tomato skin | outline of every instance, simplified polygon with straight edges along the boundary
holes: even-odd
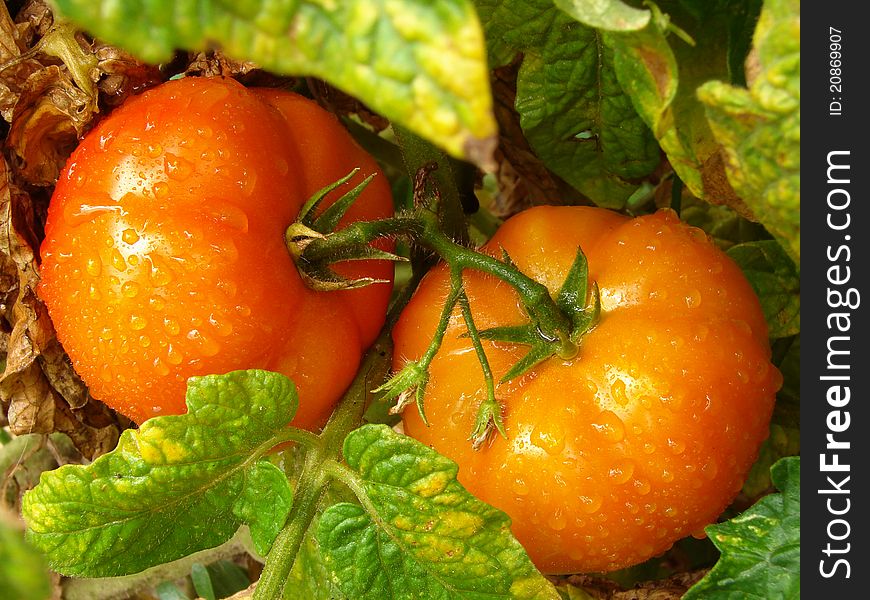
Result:
[[[373,172],[377,174],[339,226],[355,220],[388,217],[393,211],[390,189],[374,160],[358,147],[334,117],[310,101],[289,92],[246,89],[231,78],[186,78],[162,84],[123,104],[100,123],[73,152],[56,187],[48,212],[42,255],[40,295],[47,306],[61,342],[93,395],[139,423],[158,414],[182,414],[187,377],[255,367],[279,371],[296,381],[301,403],[293,424],[309,428],[321,426],[356,371],[363,350],[370,345],[383,324],[391,285],[379,284],[358,290],[329,293],[312,291],[304,285],[285,246],[283,234],[309,195],[360,166],[354,185]],[[343,274],[392,280],[392,265],[380,260],[340,265]]]
[[[765,438],[781,376],[770,360],[767,330],[757,298],[737,266],[698,230],[681,223],[672,210],[632,219],[602,209],[583,207],[538,207],[509,219],[483,249],[494,256],[504,248],[522,271],[556,291],[561,286],[580,245],[588,257],[590,279],[599,282],[603,312],[599,324],[582,339],[579,355],[572,360],[548,359],[519,379],[497,386],[496,395],[504,407],[507,441],[496,435],[478,452],[467,441],[485,388],[482,373],[457,311],[453,316],[442,346],[432,365],[424,401],[429,428],[412,405],[402,414],[405,432],[459,463],[459,479],[472,493],[512,516],[512,530],[538,567],[547,573],[604,572],[629,566],[666,551],[673,542],[712,523],[737,494]],[[425,277],[394,329],[394,369],[424,354],[449,287],[447,271],[440,265]],[[528,321],[513,289],[486,274],[465,272],[466,287],[476,324],[480,329]],[[483,342],[497,381],[524,353],[528,347]]]

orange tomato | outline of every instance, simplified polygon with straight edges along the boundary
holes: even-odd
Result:
[[[373,159],[357,146],[335,117],[308,100],[286,91],[247,89],[232,79],[187,78],[162,84],[126,102],[100,123],[76,148],[59,180],[50,205],[42,249],[42,281],[39,292],[48,309],[62,344],[93,395],[139,423],[155,415],[183,413],[186,379],[191,376],[258,367],[281,372],[296,381],[301,405],[293,423],[310,429],[322,425],[355,373],[362,353],[383,325],[391,284],[381,284],[344,292],[314,292],[304,285],[285,245],[283,234],[309,195],[360,167],[352,186],[370,174],[378,173],[338,226],[357,220],[389,216],[393,209],[390,188]],[[366,261],[338,266],[344,276],[368,276],[392,281],[392,266],[386,261]],[[324,207],[341,194],[332,193]]]
[[[758,300],[739,268],[699,230],[683,224],[671,210],[633,219],[602,209],[583,207],[540,207],[523,212],[505,223],[483,250],[497,257],[504,248],[521,270],[555,292],[561,287],[580,245],[588,258],[590,276],[601,288],[601,319],[581,340],[579,356],[569,361],[551,357],[520,378],[497,386],[496,395],[503,406],[507,440],[495,434],[479,452],[467,440],[485,390],[481,369],[458,311],[454,314],[425,388],[425,412],[432,426],[426,428],[413,405],[403,412],[405,432],[459,463],[459,480],[475,495],[512,516],[512,530],[541,571],[553,573],[610,571],[632,565],[666,551],[674,542],[711,524],[736,495],[766,435],[781,376],[770,360],[767,329]],[[393,331],[396,369],[424,354],[450,286],[446,269],[437,266],[422,282]],[[464,282],[478,329],[520,324],[528,320],[513,288],[488,275],[466,271]],[[527,347],[483,341],[497,381],[524,353]]]

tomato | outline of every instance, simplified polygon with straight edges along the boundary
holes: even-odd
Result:
[[[699,230],[683,224],[671,210],[633,219],[602,209],[583,207],[540,207],[523,212],[505,223],[483,250],[497,257],[504,248],[521,270],[556,292],[563,282],[580,245],[588,258],[590,276],[600,287],[602,313],[599,323],[581,339],[579,354],[570,361],[552,357],[521,377],[496,387],[496,396],[503,406],[507,440],[496,434],[477,452],[468,440],[480,402],[486,397],[483,375],[458,311],[453,316],[443,344],[431,366],[424,404],[430,427],[425,426],[413,405],[403,412],[404,431],[460,464],[459,479],[473,494],[511,515],[513,532],[539,568],[547,573],[602,572],[633,565],[667,550],[677,538],[700,533],[734,499],[767,434],[775,396],[782,379],[771,361],[766,327],[758,300],[738,267]],[[432,336],[449,286],[447,270],[438,266],[425,277],[394,329],[396,370],[422,355]],[[488,275],[466,271],[465,280],[475,322],[480,329],[528,322],[514,289]],[[521,345],[483,342],[497,381],[529,348]]]
[[[308,100],[283,90],[247,89],[231,78],[186,78],[165,83],[132,99],[104,119],[76,148],[60,177],[49,208],[43,245],[40,294],[47,306],[61,342],[93,395],[139,423],[155,415],[183,413],[186,379],[191,376],[258,367],[280,372],[295,380],[301,401],[295,424],[312,429],[322,424],[354,375],[363,350],[372,343],[383,324],[391,285],[383,284],[339,292],[315,292],[304,286],[284,242],[284,230],[294,221],[302,204],[315,192],[360,166],[354,185],[370,174],[377,174],[341,223],[392,215],[393,207],[389,185],[372,158],[354,143],[335,117]],[[392,280],[392,267],[387,261],[365,261],[338,266],[343,275]]]

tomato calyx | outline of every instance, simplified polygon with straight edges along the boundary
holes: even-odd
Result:
[[[524,374],[541,362],[553,356],[568,360],[573,358],[578,354],[581,337],[594,327],[600,317],[600,293],[596,282],[589,283],[587,258],[579,247],[573,264],[555,299],[556,305],[571,319],[571,332],[567,343],[543,330],[540,323],[530,314],[530,322],[522,325],[495,327],[480,331],[480,337],[490,341],[527,345],[531,347],[526,355],[511,367],[499,382],[507,382]]]
[[[397,402],[390,412],[397,413],[414,402],[425,424],[424,399],[430,365],[440,348],[452,314],[458,307],[466,328],[464,336],[471,340],[485,380],[485,393],[469,438],[475,448],[480,448],[494,431],[505,434],[501,404],[496,397],[496,384],[482,341],[490,341],[527,345],[531,348],[501,379],[500,384],[518,377],[553,355],[566,360],[576,357],[581,337],[594,326],[600,316],[600,301],[597,284],[589,282],[587,259],[579,247],[573,265],[555,297],[546,286],[524,274],[504,251],[500,259],[459,244],[443,233],[436,211],[422,203],[414,210],[376,221],[354,223],[335,231],[338,221],[366,185],[368,179],[347,193],[319,216],[314,216],[324,196],[351,179],[352,174],[318,192],[305,204],[297,222],[288,228],[285,235],[287,245],[305,282],[316,290],[332,290],[374,284],[374,280],[347,280],[334,272],[330,266],[339,261],[366,259],[403,260],[397,256],[369,245],[379,239],[403,237],[432,250],[442,258],[450,272],[450,287],[433,337],[425,353],[419,360],[411,362],[374,392],[384,394],[384,399]],[[463,282],[463,272],[468,269],[485,272],[505,282],[515,289],[529,319],[525,324],[480,330],[476,327]]]
[[[313,241],[322,240],[335,232],[338,223],[372,180],[375,174],[370,175],[324,210],[318,213],[318,209],[326,196],[348,182],[359,172],[360,168],[355,168],[347,175],[315,192],[305,203],[300,210],[297,220],[285,230],[285,242],[301,277],[308,287],[316,291],[332,291],[358,288],[378,283],[390,283],[386,280],[367,277],[353,279],[345,278],[334,271],[331,267],[333,263],[354,260],[376,260],[407,261],[406,258],[378,249],[365,242],[348,245],[340,251],[335,252],[327,259],[311,259],[304,253]]]

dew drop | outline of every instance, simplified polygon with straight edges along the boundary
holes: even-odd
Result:
[[[215,356],[220,350],[220,344],[217,342],[205,336],[197,329],[192,329],[187,334],[187,338],[197,343],[201,354],[207,357]]]
[[[718,472],[718,465],[715,459],[711,458],[701,469],[702,475],[708,480],[713,480],[716,476]]]
[[[646,444],[645,442],[642,449],[644,453],[649,455],[654,453],[657,447],[653,444],[648,442]]]
[[[527,484],[523,478],[517,477],[512,484],[512,491],[519,496],[524,496],[528,494],[529,488]]]
[[[668,437],[667,443],[668,447],[672,453],[676,455],[680,455],[684,453],[686,446],[684,442],[680,440],[676,440]]]
[[[158,158],[163,152],[163,147],[159,144],[149,144],[147,147],[147,155],[151,158]]]
[[[137,296],[141,287],[135,282],[131,281],[127,281],[122,285],[121,290],[122,295],[127,298],[133,298]]]
[[[581,510],[587,514],[594,514],[601,508],[603,501],[603,497],[599,496],[589,496],[581,495],[579,498]]]
[[[685,301],[688,308],[696,308],[700,306],[702,302],[702,297],[700,292],[696,289],[692,289],[685,297]]]
[[[209,323],[214,329],[219,336],[225,337],[229,335],[233,332],[233,327],[232,323],[222,320],[212,312],[208,318]]]
[[[89,287],[89,297],[93,300],[99,300],[103,297],[96,285],[92,283]]]
[[[156,287],[166,286],[171,283],[173,279],[172,270],[162,260],[152,256],[150,262],[150,269],[149,276],[152,284]]]
[[[122,255],[118,249],[114,249],[112,253],[111,260],[112,265],[117,271],[122,272],[126,271],[127,265],[123,255]]]
[[[100,333],[100,339],[106,341],[110,341],[113,337],[113,333],[111,329],[107,327],[103,327]]]
[[[611,395],[616,403],[621,406],[627,406],[629,399],[626,393],[626,387],[625,382],[621,379],[616,379],[611,386]]]
[[[165,182],[156,182],[152,187],[152,192],[156,198],[161,199],[166,198],[169,194],[169,185]]]
[[[665,516],[669,518],[673,518],[678,514],[675,508],[671,507],[667,507],[664,511]]]
[[[194,170],[193,164],[189,161],[183,158],[167,153],[164,160],[164,168],[167,175],[171,178],[180,181],[182,181],[190,177]]]
[[[547,454],[554,455],[558,454],[565,448],[565,437],[564,433],[558,425],[554,423],[547,426],[547,429],[536,428],[531,435],[531,441],[537,446],[543,449]]]
[[[644,478],[640,477],[635,479],[633,483],[635,490],[638,494],[642,496],[647,494],[650,492],[651,488],[650,482]]]
[[[548,519],[547,523],[550,529],[554,531],[560,531],[564,530],[567,525],[567,520],[563,513],[562,509],[558,509],[552,513]]]
[[[140,336],[138,341],[139,341],[140,346],[144,348],[148,348],[151,344],[151,341],[149,337],[145,335],[141,335],[143,336]]]
[[[149,298],[149,307],[156,311],[162,311],[165,307],[165,301],[162,297],[158,296],[153,296]]]
[[[648,514],[652,514],[656,512],[657,510],[657,505],[654,503],[648,503],[644,505],[644,509]]]
[[[251,314],[251,310],[249,306],[242,304],[244,305],[240,305],[236,306],[236,310],[241,316],[246,317],[250,315]]]
[[[248,233],[249,223],[247,213],[237,205],[227,202],[212,204],[208,213],[209,217],[218,224],[243,233]]]
[[[140,237],[136,231],[131,228],[126,228],[122,233],[121,237],[122,241],[127,244],[132,245],[139,241]]]
[[[97,256],[88,258],[86,262],[86,272],[90,275],[94,277],[99,276],[102,271],[102,263],[101,259]]]
[[[633,461],[626,459],[618,462],[611,467],[609,471],[609,476],[615,484],[622,484],[627,482],[632,476],[634,472],[635,466]]]
[[[673,481],[674,479],[674,474],[670,471],[666,469],[665,468],[662,472],[661,477],[663,482],[669,483]]]
[[[167,332],[171,335],[178,335],[180,332],[180,326],[177,320],[171,317],[165,317],[164,320],[164,327]]]
[[[612,411],[606,410],[599,413],[597,420],[590,424],[597,432],[601,434],[609,441],[614,443],[619,442],[624,438],[625,428],[623,421]]]
[[[156,358],[153,363],[154,368],[157,373],[161,376],[165,376],[169,374],[170,370],[164,362],[160,358]]]
[[[177,350],[170,344],[168,347],[167,355],[166,357],[168,362],[173,365],[178,365],[182,362],[183,358],[180,352]]]
[[[130,320],[130,324],[131,328],[138,331],[144,329],[147,325],[147,320],[141,316],[137,315],[131,315]]]

